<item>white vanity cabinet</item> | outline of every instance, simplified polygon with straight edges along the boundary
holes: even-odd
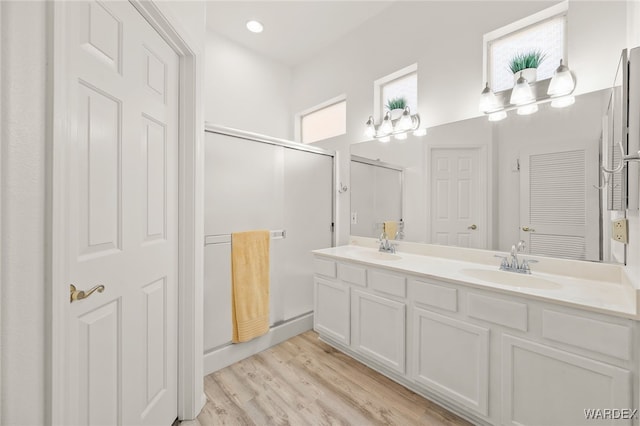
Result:
[[[362,355],[401,374],[405,374],[405,349],[406,304],[405,300],[406,292],[406,277],[385,273],[375,270],[368,270],[368,288],[360,289],[352,288],[351,299],[351,312],[352,348]]]
[[[335,261],[316,258],[314,261],[315,272],[314,277],[314,329],[320,334],[348,346],[350,342],[350,295],[349,286],[337,280],[337,270]]]
[[[360,262],[316,255],[315,294],[315,329],[323,340],[418,393],[440,403],[477,424],[535,426],[550,425],[617,424],[639,425],[637,419],[610,419],[586,420],[585,409],[633,409],[638,407],[638,372],[637,323],[633,320],[505,293],[482,287],[432,278]],[[628,416],[632,411],[617,411],[616,416]]]

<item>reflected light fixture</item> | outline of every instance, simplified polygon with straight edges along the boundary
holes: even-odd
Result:
[[[524,105],[517,108],[517,114],[520,115],[528,115],[536,113],[539,109],[537,104],[536,103],[532,103],[530,104]]]
[[[493,122],[500,121],[506,118],[508,116],[507,115],[506,111],[502,110],[495,112],[489,114],[488,119],[489,121]]]
[[[490,113],[497,110],[501,108],[498,102],[497,98],[494,93],[490,88],[487,82],[485,87],[481,93],[480,101],[479,106],[480,111],[486,113]]]
[[[390,111],[386,112],[379,126],[376,127],[373,117],[370,115],[365,125],[364,136],[368,139],[378,139],[382,142],[389,142],[392,136],[397,140],[406,140],[409,132],[413,132],[413,136],[422,136],[427,133],[425,128],[420,128],[420,119],[419,114],[412,114],[410,109],[407,105],[404,109],[401,116],[396,119],[392,119]]]
[[[519,79],[518,78],[514,87],[513,87],[510,99],[510,103],[518,106],[527,104],[535,101],[535,98],[527,80],[523,77],[521,72]]]
[[[399,133],[394,136],[395,139],[398,140],[406,140],[407,138],[407,133],[405,132],[401,133]]]
[[[564,96],[569,94],[574,91],[575,86],[575,82],[571,73],[568,67],[564,65],[561,58],[560,63],[557,69],[556,69],[548,87],[547,94],[553,97]]]
[[[251,20],[246,23],[246,28],[250,31],[254,33],[261,33],[264,29],[264,28],[263,24],[258,21],[252,20]]]
[[[571,105],[575,103],[575,97],[572,95],[567,95],[569,96],[565,96],[554,98],[551,102],[551,107],[556,108],[563,108]]]
[[[536,90],[535,93],[525,77],[520,73],[512,90],[507,104],[506,95],[504,91],[497,95],[492,91],[487,82],[480,96],[479,107],[482,112],[488,116],[489,121],[499,121],[507,118],[507,111],[516,110],[518,115],[527,115],[536,113],[539,109],[538,104],[550,102],[552,108],[562,108],[567,107],[575,103],[575,98],[572,94],[576,86],[573,76],[569,68],[560,59],[560,63],[549,82],[546,94],[538,97],[534,94],[540,92],[540,82],[532,84]]]
[[[369,116],[367,123],[366,121],[366,126],[364,134],[368,139],[372,139],[374,138],[376,134],[376,130],[373,117]]]

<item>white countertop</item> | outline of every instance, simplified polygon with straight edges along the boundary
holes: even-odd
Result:
[[[525,287],[521,287],[484,280],[473,276],[486,271],[498,271],[500,259],[491,259],[493,263],[488,263],[488,258],[478,258],[477,250],[457,249],[457,258],[410,253],[398,251],[394,260],[384,260],[376,257],[377,249],[355,245],[349,245],[312,251],[317,255],[356,262],[392,271],[403,272],[421,277],[434,279],[506,293],[516,296],[547,301],[597,312],[633,319],[640,319],[637,310],[637,291],[617,273],[616,265],[601,264],[601,273],[597,273],[598,264],[588,264],[584,262],[568,261],[563,264],[570,267],[567,274],[561,274],[536,271],[539,264],[532,264],[532,278],[547,280],[548,285],[536,286],[535,280]],[[513,274],[515,281],[528,279],[514,272],[501,272],[501,274]],[[493,252],[487,252],[489,257],[493,258]],[[579,269],[589,269],[586,274]],[[599,279],[590,279],[597,275]]]

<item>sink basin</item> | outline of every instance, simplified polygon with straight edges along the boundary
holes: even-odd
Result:
[[[366,252],[358,253],[360,257],[372,260],[391,261],[400,260],[401,256],[395,254],[382,252],[370,252]]]
[[[463,269],[461,272],[467,276],[489,282],[517,287],[535,288],[542,289],[557,289],[561,287],[558,283],[537,277],[534,275],[522,274],[497,270],[475,269]]]

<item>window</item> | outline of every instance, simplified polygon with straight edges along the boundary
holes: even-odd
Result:
[[[514,77],[508,65],[512,57],[516,54],[539,50],[547,56],[538,68],[537,79],[541,80],[551,78],[561,59],[566,60],[566,33],[567,3],[564,2],[487,34],[484,35],[485,51],[485,81],[489,82],[491,88],[495,92],[511,89],[514,84]]]
[[[374,84],[374,118],[378,121],[383,117],[386,111],[387,100],[399,97],[405,98],[412,114],[418,113],[417,86],[417,64],[414,64],[375,81]]]
[[[299,119],[297,121],[299,125],[298,133],[299,139],[302,143],[312,143],[321,140],[341,135],[346,133],[346,100],[344,95],[325,102],[313,108],[298,114]]]

